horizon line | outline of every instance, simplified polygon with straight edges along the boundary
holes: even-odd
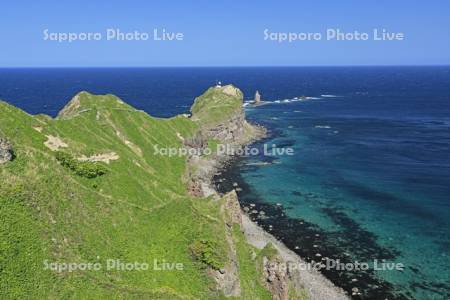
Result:
[[[314,67],[382,67],[445,67],[450,66],[450,64],[377,64],[379,65],[370,64],[346,65],[341,65],[240,65],[230,66],[220,65],[204,66],[200,65],[172,66],[168,65],[168,66],[113,66],[64,66],[0,66],[0,69],[95,69],[122,69],[129,68],[140,69],[183,68],[298,68],[305,67],[303,68]]]

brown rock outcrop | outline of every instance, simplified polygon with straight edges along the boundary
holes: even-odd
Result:
[[[263,273],[266,285],[272,295],[274,300],[289,300],[289,289],[290,277],[288,267],[287,269],[286,264],[280,257],[276,256],[274,258],[270,259],[263,257]]]
[[[13,150],[12,146],[9,141],[8,141],[4,138],[0,138],[0,164],[5,163],[12,160],[13,158]]]
[[[224,208],[227,215],[226,222],[227,226],[232,227],[234,223],[235,224],[238,224],[240,228],[242,225],[242,216],[240,206],[236,192],[233,190],[225,195],[223,198],[224,200]]]

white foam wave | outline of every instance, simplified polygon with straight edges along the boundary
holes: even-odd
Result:
[[[270,101],[265,101],[264,104],[280,104],[297,102],[301,102],[310,100],[314,100],[323,99],[320,97],[313,97],[307,96],[303,96],[301,97],[297,97],[291,98],[281,99]],[[245,107],[250,105],[253,104],[253,101],[245,101],[243,105]],[[328,95],[331,96],[333,95]],[[337,97],[339,96],[334,96]]]
[[[246,163],[245,165],[250,166],[260,166],[269,165],[272,163],[266,162],[248,162],[250,163]]]

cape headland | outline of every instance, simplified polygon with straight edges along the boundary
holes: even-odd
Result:
[[[166,119],[156,118],[132,107],[114,95],[95,95],[81,91],[54,118],[44,115],[31,115],[5,102],[0,102],[0,137],[3,162],[0,167],[1,236],[1,298],[136,298],[159,299],[210,299],[228,297],[247,299],[348,299],[347,294],[319,273],[312,270],[292,270],[283,266],[302,263],[302,259],[251,221],[241,209],[236,191],[220,194],[212,183],[212,178],[230,157],[216,152],[218,143],[240,148],[266,135],[265,128],[248,123],[245,117],[242,91],[231,85],[210,88],[196,99],[191,108],[191,116],[181,115]],[[188,150],[186,155],[161,155],[156,149],[210,150],[208,154]],[[121,262],[111,269],[109,261]]]

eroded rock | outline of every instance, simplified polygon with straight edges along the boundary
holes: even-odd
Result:
[[[12,146],[10,142],[4,138],[0,138],[0,164],[5,163],[12,160],[14,156],[13,154],[13,150]]]
[[[269,259],[266,257],[263,258],[263,264],[264,276],[266,283],[267,287],[271,293],[274,300],[285,300],[289,299],[289,287],[290,277],[288,268],[284,267],[285,263],[280,257],[276,256],[273,258]]]
[[[225,203],[224,204],[225,210],[228,215],[228,218],[226,218],[226,222],[228,226],[232,227],[233,224],[238,224],[241,228],[242,224],[242,215],[239,202],[238,197],[235,191],[230,192],[224,196]]]

